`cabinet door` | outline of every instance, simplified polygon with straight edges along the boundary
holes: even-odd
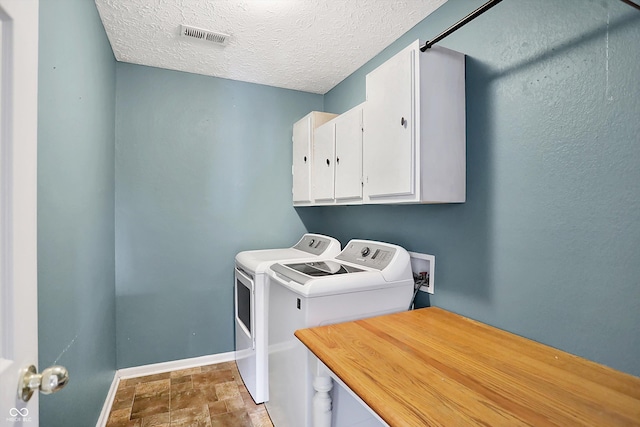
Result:
[[[364,112],[364,148],[365,194],[371,198],[387,196],[414,194],[415,152],[414,141],[414,73],[415,49],[401,51],[401,52],[367,75],[366,82],[367,99]]]
[[[310,181],[311,161],[311,153],[310,149],[312,133],[311,116],[307,116],[294,124],[293,129],[293,159],[292,163],[293,185],[292,194],[293,192],[293,202],[311,202],[310,192],[311,193]]]
[[[312,198],[317,201],[326,201],[334,199],[334,178],[335,164],[334,125],[332,121],[317,128],[314,133],[313,148],[312,187],[313,189]]]
[[[362,199],[362,140],[363,136],[362,127],[362,107],[358,107],[343,114],[335,121],[335,148],[336,152],[335,179],[335,199]]]

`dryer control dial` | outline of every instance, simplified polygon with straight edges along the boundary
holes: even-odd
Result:
[[[364,257],[368,256],[370,252],[371,251],[369,247],[364,247],[361,251],[361,255]]]

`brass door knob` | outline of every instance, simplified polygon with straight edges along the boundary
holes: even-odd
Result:
[[[68,383],[69,377],[69,373],[65,367],[56,365],[45,369],[40,375],[33,364],[22,370],[20,375],[18,389],[18,395],[20,399],[26,402],[30,400],[34,391],[37,390],[44,394],[50,394],[60,390]]]

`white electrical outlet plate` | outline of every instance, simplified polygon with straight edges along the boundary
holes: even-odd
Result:
[[[422,286],[419,291],[431,293],[429,294],[434,294],[435,275],[435,256],[426,254],[419,253],[408,251],[410,258],[412,272],[415,274],[418,274],[425,271],[429,273],[429,281],[428,286]]]

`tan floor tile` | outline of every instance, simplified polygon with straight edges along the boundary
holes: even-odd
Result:
[[[237,366],[235,362],[225,362],[221,363],[203,366],[201,368],[202,373],[206,372],[218,370],[225,370],[230,369],[237,368]]]
[[[218,415],[216,415],[211,417],[211,427],[252,427],[252,422],[250,417],[248,413],[244,410],[240,410]]]
[[[239,387],[241,398],[242,396],[243,400],[247,406],[254,405],[256,405],[253,399],[248,391],[243,387]]]
[[[170,414],[167,412],[160,414],[152,415],[141,419],[142,423],[141,427],[170,427]]]
[[[119,387],[129,387],[134,386],[139,382],[135,381],[138,379],[136,378],[130,378],[126,379],[121,379],[120,382]]]
[[[164,379],[148,382],[140,383],[135,386],[135,397],[155,394],[167,391],[170,389],[171,384],[169,379]]]
[[[232,412],[241,409],[246,409],[243,399],[239,396],[236,396],[238,397],[223,400],[227,406],[227,410],[228,412]]]
[[[176,423],[172,423],[171,422],[170,427],[211,427],[211,423],[210,420],[200,420],[202,421],[198,421],[192,422],[188,421]]]
[[[193,367],[195,368],[191,368],[174,371],[170,372],[170,377],[173,378],[188,376],[201,373],[201,367]]]
[[[219,370],[204,372],[200,374],[196,374],[192,375],[192,380],[194,388],[196,388],[214,383],[220,383],[224,382],[235,381],[236,377],[231,369],[225,369],[223,370]]]
[[[206,401],[210,403],[215,402],[222,399],[218,398],[215,387],[217,385],[214,383],[208,385],[200,387],[197,389],[201,390],[202,394]]]
[[[130,418],[135,419],[142,418],[167,412],[169,412],[169,407],[170,395],[169,391],[165,391],[153,395],[135,396]]]
[[[181,382],[183,383],[173,384],[171,386],[171,391],[173,392],[177,392],[190,390],[194,389],[191,382]]]
[[[273,427],[264,405],[256,405],[247,390],[238,371],[235,361],[122,380],[119,385],[111,410],[107,427],[192,427],[196,426],[211,427]]]
[[[203,405],[207,405],[207,401],[204,397],[202,391],[199,389],[189,389],[191,390],[179,391],[172,390],[171,394],[170,409],[172,411],[189,408],[190,407],[202,407]]]
[[[222,414],[228,412],[227,405],[226,407],[225,401],[220,401],[212,402],[208,404],[210,414],[213,416],[213,415],[217,415]]]
[[[261,408],[265,408],[263,404],[256,404],[249,393],[247,392],[245,387],[239,387],[240,393],[240,395],[243,401],[244,406],[247,410],[249,413],[254,412],[261,409]]]
[[[205,420],[189,421],[175,423],[171,423],[169,427],[211,427],[211,423],[210,419],[203,419]]]
[[[251,413],[250,411],[249,415],[253,425],[253,427],[273,427],[272,421],[269,417],[267,412],[262,407],[262,411],[258,411]]]
[[[216,394],[219,400],[230,399],[237,397],[240,397],[240,393],[237,384],[234,382],[223,382],[225,383],[216,384],[215,386]]]
[[[167,373],[163,373],[146,376],[130,378],[121,380],[120,386],[126,387],[139,384],[139,383],[156,381],[170,378],[170,372],[165,372]]]
[[[126,409],[130,411],[132,406],[135,390],[134,386],[127,387],[123,387],[119,386],[116,392],[111,408],[112,411],[122,409]]]
[[[130,409],[122,409],[118,410],[111,410],[107,422],[107,427],[112,427],[119,426],[130,421],[129,417],[130,413]]]
[[[236,383],[237,383],[239,387],[246,387],[242,378],[238,371],[237,373],[234,373],[234,375],[236,379]]]
[[[107,427],[141,427],[141,421],[139,420],[126,420],[121,422],[113,423],[109,423],[108,422]]]
[[[203,426],[210,427],[211,423],[208,406],[206,404],[199,407],[193,407],[177,410],[171,412],[171,426]]]
[[[187,376],[173,377],[171,379],[171,385],[186,383],[192,383],[192,379],[191,375],[185,375]]]

